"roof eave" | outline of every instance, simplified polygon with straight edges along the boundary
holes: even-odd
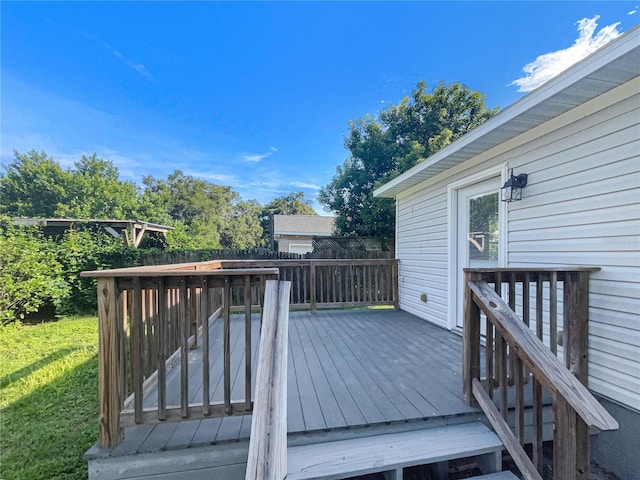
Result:
[[[387,183],[374,190],[373,195],[377,197],[394,198],[403,191],[416,185],[428,179],[419,176],[453,154],[474,143],[548,100],[552,97],[568,89],[580,80],[602,68],[612,61],[625,55],[638,48],[640,37],[640,25],[635,27],[592,54],[570,67],[562,73],[521,98],[509,106],[492,118],[433,155]],[[553,118],[553,117],[536,121],[521,132],[514,133],[512,138]],[[480,154],[476,152],[458,163]],[[602,93],[593,94],[593,99]],[[487,147],[484,151],[491,149]]]

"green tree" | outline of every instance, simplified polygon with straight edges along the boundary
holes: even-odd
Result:
[[[275,198],[263,207],[263,212],[270,214],[297,215],[317,215],[311,204],[311,201],[305,198],[304,193],[302,191],[294,193],[293,192],[288,195]]]
[[[304,192],[300,191],[295,193],[293,192],[285,196],[277,197],[262,207],[260,215],[260,224],[263,231],[262,245],[270,246],[271,220],[273,214],[292,215],[317,215],[311,204],[311,201],[305,198]]]
[[[233,206],[232,216],[226,221],[221,233],[221,242],[224,248],[233,248],[246,249],[255,247],[260,245],[263,232],[259,217],[261,208],[257,201],[252,200],[248,201],[236,201]]]
[[[18,217],[54,217],[58,215],[58,210],[67,198],[67,189],[72,175],[67,171],[62,169],[59,163],[45,153],[32,150],[22,155],[14,150],[14,161],[8,165],[0,175],[0,214]]]
[[[75,169],[71,171],[64,201],[57,209],[57,215],[74,218],[98,218],[129,219],[136,218],[138,213],[138,193],[135,183],[120,180],[118,170],[111,161],[100,159],[95,153],[90,156],[82,156],[81,160],[75,163]]]
[[[88,157],[84,156],[76,163],[74,169],[62,169],[59,163],[45,153],[32,150],[24,155],[14,151],[14,160],[0,176],[0,213],[11,216],[28,217],[114,218],[120,219],[135,218],[138,212],[138,195],[136,187],[133,183],[120,180],[118,170],[110,161],[101,159],[94,154]]]
[[[149,176],[142,179],[147,191],[143,195],[145,204],[156,210],[165,209],[171,221],[178,228],[168,236],[170,248],[208,249],[229,248],[248,248],[258,245],[262,232],[257,217],[257,208],[255,203],[242,201],[238,193],[228,186],[220,186],[185,174],[177,169],[164,180]]]
[[[375,188],[407,170],[496,114],[499,109],[488,109],[485,105],[485,96],[458,83],[446,85],[442,82],[430,92],[426,92],[426,84],[421,81],[413,91],[411,98],[405,97],[396,105],[390,105],[382,111],[376,120],[368,116],[349,124],[349,133],[345,140],[345,147],[349,152],[349,156],[337,170],[330,183],[321,190],[319,196],[320,202],[336,213],[336,231],[344,235],[393,237],[395,226],[394,203],[392,199],[376,199],[372,194]]]
[[[43,238],[38,230],[33,228],[13,226],[11,221],[8,217],[0,218],[0,323],[4,324],[11,321],[23,318],[25,314],[37,311],[43,303],[48,302],[59,304],[67,294],[69,289],[62,277],[62,266],[57,260],[55,255],[56,245]]]

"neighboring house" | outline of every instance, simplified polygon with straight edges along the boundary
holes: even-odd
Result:
[[[160,225],[138,220],[94,219],[49,218],[48,218],[13,218],[14,225],[33,226],[37,226],[42,230],[45,235],[53,236],[62,234],[66,231],[73,227],[82,226],[87,226],[96,229],[102,229],[108,234],[115,238],[120,238],[124,237],[124,241],[127,246],[139,247],[146,233],[157,232],[165,236],[173,227]]]
[[[602,270],[591,275],[589,319],[589,387],[620,423],[620,431],[603,433],[592,442],[593,459],[623,478],[640,478],[640,274],[640,27],[636,27],[511,105],[490,120],[375,191],[375,196],[396,198],[396,256],[399,260],[399,308],[447,329],[461,329],[462,271],[464,267],[498,266],[503,267],[597,266]],[[521,202],[500,202],[500,190],[511,174],[528,173],[528,184],[523,190]]]
[[[278,251],[282,252],[299,253],[303,254],[313,251],[312,236],[331,236],[334,229],[334,217],[328,216],[306,215],[281,215],[275,214],[272,218],[272,226],[273,240],[278,241]]]

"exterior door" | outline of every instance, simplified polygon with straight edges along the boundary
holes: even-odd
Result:
[[[496,177],[458,190],[457,207],[457,266],[456,270],[457,280],[457,291],[456,295],[457,307],[456,321],[458,327],[462,327],[463,319],[464,276],[462,269],[467,267],[478,268],[485,268],[498,267],[500,263],[500,197],[500,178]]]

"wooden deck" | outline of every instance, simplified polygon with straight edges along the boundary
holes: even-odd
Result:
[[[368,310],[291,312],[289,331],[288,405],[288,428],[290,440],[316,433],[325,435],[329,433],[352,435],[356,427],[385,426],[474,414],[478,411],[466,405],[462,399],[462,337],[425,322],[407,313],[391,309]],[[86,454],[90,458],[137,454],[196,447],[249,439],[252,416],[231,417],[138,425],[126,428],[124,441],[113,450],[104,450],[94,447]],[[231,327],[232,397],[244,399],[244,317],[232,316]],[[222,328],[222,320],[216,320],[211,327],[211,398],[222,402],[221,357],[220,333],[216,331]],[[190,352],[189,396],[194,402],[202,399],[202,372],[198,367],[199,348]],[[180,368],[178,364],[168,375],[168,404],[179,404]],[[254,315],[252,321],[252,354],[255,365],[260,317]],[[157,393],[152,390],[145,399],[145,406],[154,406],[157,401]]]

